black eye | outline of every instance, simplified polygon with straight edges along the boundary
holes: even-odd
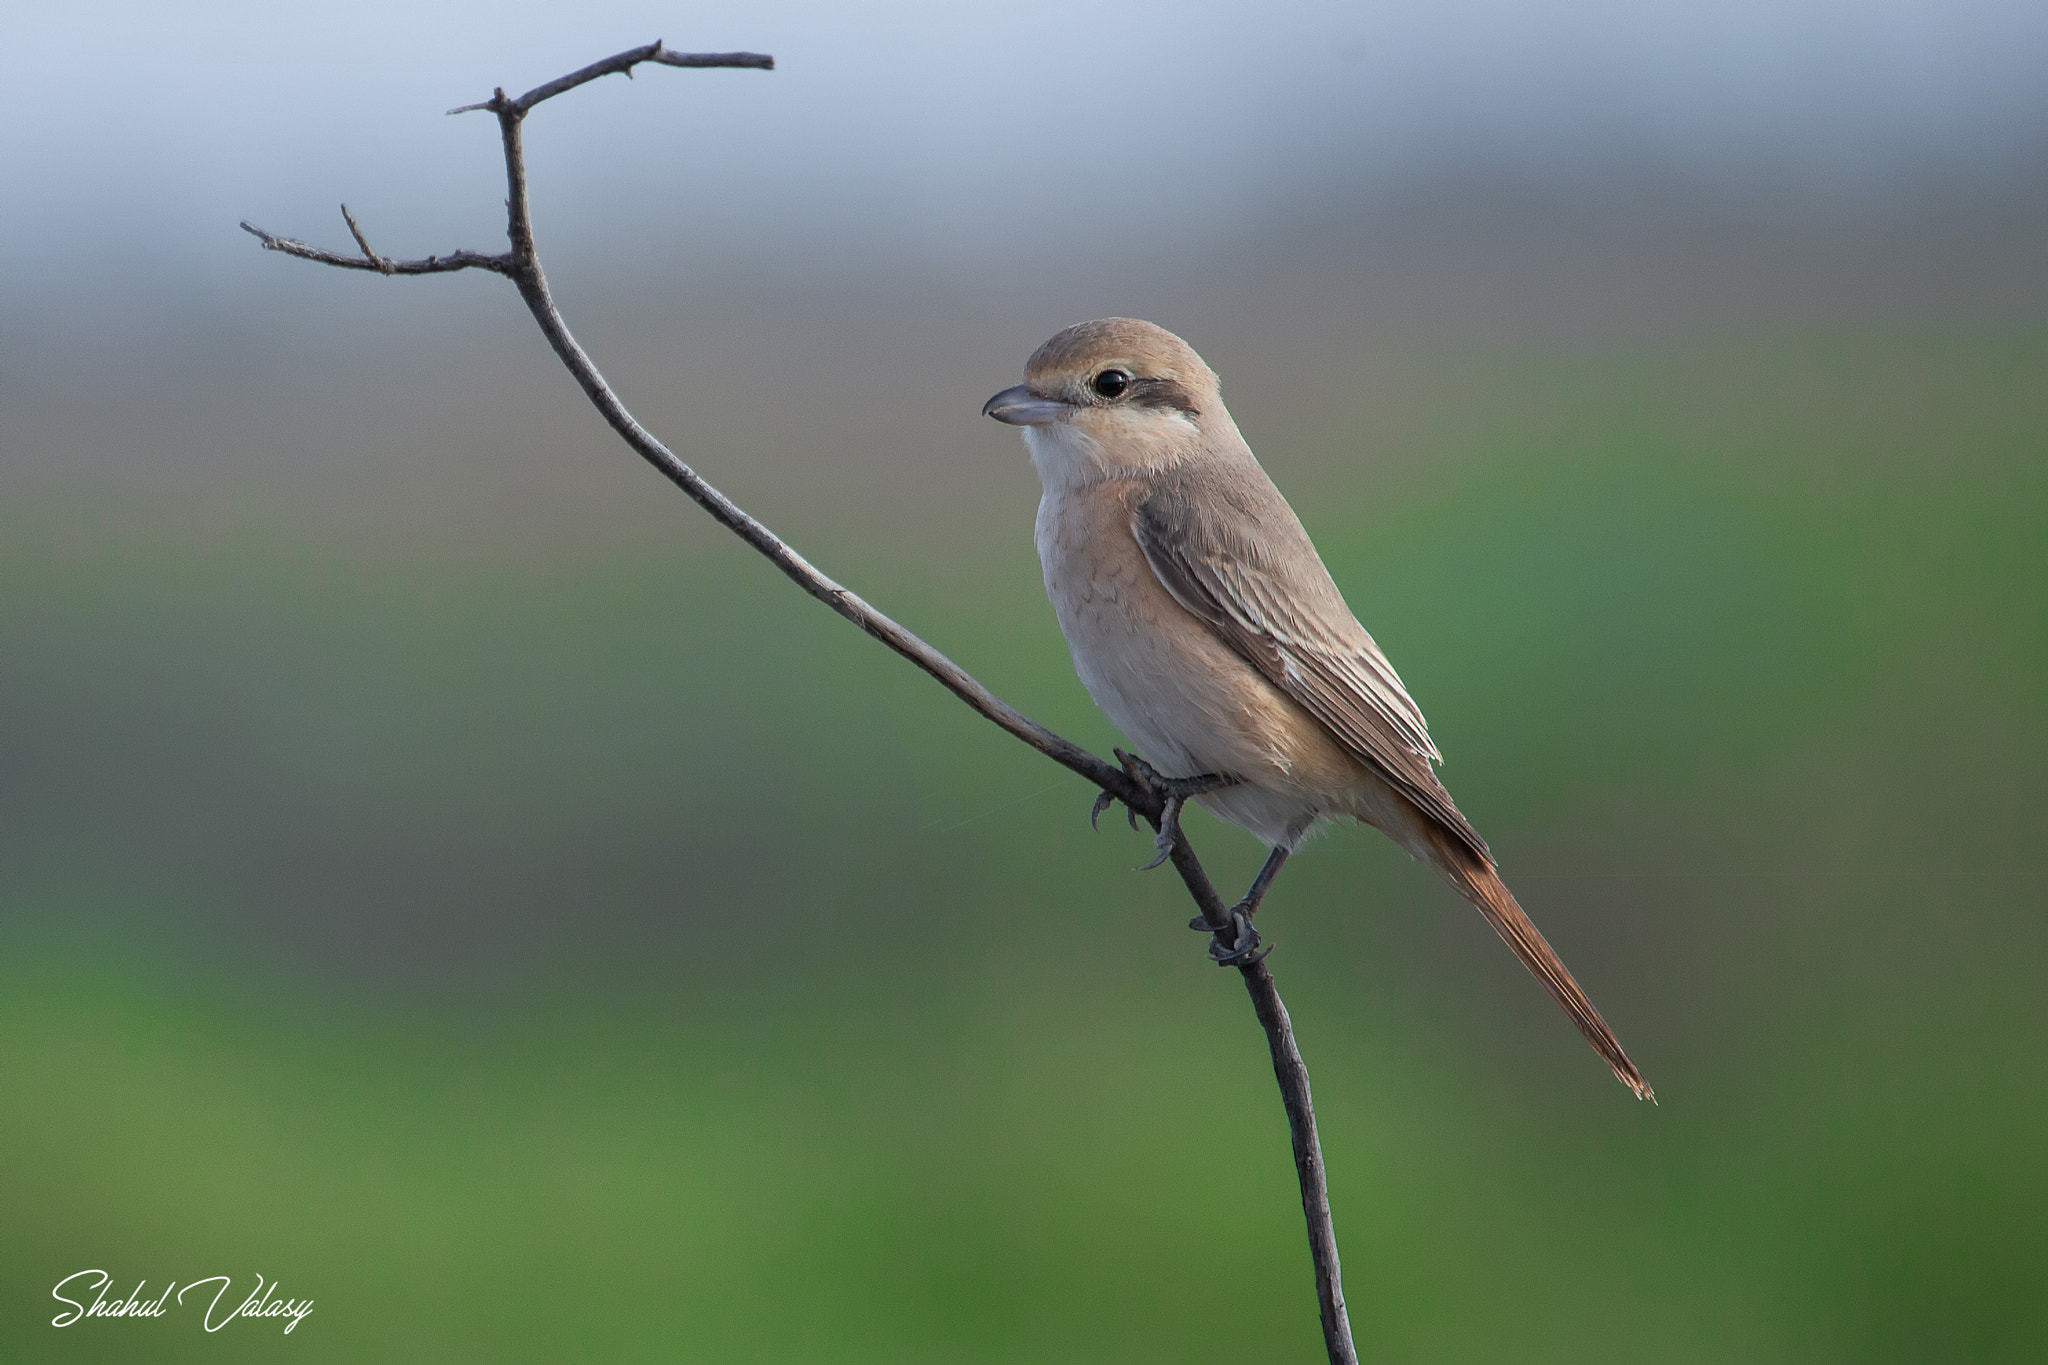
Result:
[[[1106,399],[1114,399],[1125,391],[1131,380],[1131,375],[1124,370],[1111,368],[1104,371],[1095,376],[1091,386],[1096,393]]]

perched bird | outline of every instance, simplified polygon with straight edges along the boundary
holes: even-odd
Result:
[[[1348,607],[1296,515],[1257,461],[1222,402],[1218,378],[1182,338],[1143,320],[1109,318],[1068,327],[1040,346],[1027,361],[1025,382],[989,398],[984,414],[1020,428],[1044,489],[1034,532],[1047,590],[1079,676],[1097,705],[1166,779],[1214,775],[1233,784],[1191,797],[1213,813],[1250,831],[1272,850],[1257,882],[1232,913],[1239,938],[1212,944],[1212,955],[1225,964],[1247,962],[1258,941],[1249,919],[1288,854],[1319,822],[1346,817],[1369,823],[1436,870],[1477,907],[1628,1087],[1643,1099],[1652,1092],[1604,1020],[1499,877],[1487,845],[1458,809],[1434,771],[1442,759],[1401,679]]]

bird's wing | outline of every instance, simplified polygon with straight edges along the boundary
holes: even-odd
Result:
[[[1491,853],[1436,777],[1433,764],[1441,761],[1422,715],[1380,649],[1351,613],[1292,510],[1255,463],[1224,471],[1193,471],[1162,478],[1134,508],[1133,532],[1156,577],[1176,600],[1326,727],[1349,751],[1407,798],[1445,832],[1490,866]]]

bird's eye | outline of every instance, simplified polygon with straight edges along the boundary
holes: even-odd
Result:
[[[1091,386],[1097,394],[1106,399],[1114,399],[1124,392],[1131,380],[1131,375],[1124,370],[1112,368],[1104,371],[1095,376]]]

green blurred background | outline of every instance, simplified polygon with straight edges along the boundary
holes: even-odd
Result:
[[[246,247],[238,287],[15,289],[0,345],[0,1286],[0,1356],[28,1360],[1176,1361],[1317,1359],[1321,1348],[1286,1132],[1261,1038],[1235,976],[1207,966],[1181,892],[1119,820],[1088,830],[1088,791],[797,592],[610,439],[499,281],[347,278]],[[1117,741],[1074,680],[1039,585],[1029,529],[1037,486],[1013,434],[974,415],[1054,327],[1095,313],[1140,312],[1184,332],[1223,375],[1234,413],[1431,718],[1450,787],[1657,1088],[1660,1107],[1633,1104],[1472,911],[1369,830],[1336,830],[1291,864],[1261,920],[1314,1077],[1355,1333],[1369,1361],[2034,1361],[2048,1358],[2048,941],[2035,858],[2048,831],[2048,271],[2042,194],[1996,178],[1906,186],[1866,213],[1745,210],[1660,182],[1427,189],[1391,207],[1300,197],[1167,251],[950,254],[944,241],[777,248],[680,237],[630,261],[576,236],[554,270],[573,322],[650,426],[809,554],[1031,714],[1101,751]],[[51,1329],[53,1283],[90,1266],[131,1284],[262,1273],[316,1308],[281,1347],[275,1322],[124,1321]],[[1189,830],[1220,881],[1248,880],[1259,850],[1200,815]],[[614,91],[596,136],[633,143],[669,72]],[[623,43],[589,37],[533,79]]]

